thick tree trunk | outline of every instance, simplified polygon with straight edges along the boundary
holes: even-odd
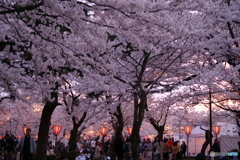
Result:
[[[73,116],[72,118],[73,126],[73,130],[72,128],[69,142],[69,151],[76,151],[77,143],[76,145],[77,140],[78,130],[80,126],[81,126],[85,119],[87,115],[87,112],[84,112],[81,118],[78,122],[75,121],[77,121],[76,117]]]
[[[78,129],[79,127],[75,124],[73,122],[73,130],[72,128],[71,133],[69,141],[69,150],[71,151],[75,151],[77,146],[76,143],[78,133]]]
[[[118,127],[116,131],[115,134],[114,142],[120,138],[121,136],[122,138],[123,125],[119,126]]]
[[[114,142],[120,138],[122,137],[122,133],[124,125],[124,122],[122,113],[121,109],[121,105],[120,103],[117,107],[117,109],[115,113],[112,114],[117,118],[117,124],[113,127],[115,127],[115,135]]]
[[[47,159],[46,152],[47,154],[48,140],[49,128],[51,124],[51,117],[53,112],[57,105],[58,104],[54,103],[47,101],[43,109],[41,117],[39,130],[38,134],[37,149],[36,153],[35,160],[45,160]]]
[[[131,147],[132,155],[132,159],[135,160],[139,160],[139,146],[141,139],[139,134],[140,130],[141,124],[137,123],[134,123],[134,127],[132,128],[136,127],[135,128],[132,132],[131,138],[131,142],[132,148]]]
[[[134,95],[134,115],[133,128],[131,137],[132,153],[132,159],[135,160],[139,160],[139,145],[141,141],[140,134],[139,136],[140,131],[140,127],[141,127],[144,116],[145,110],[147,107],[147,99],[146,95],[144,91],[142,91],[140,96],[139,95],[139,98],[137,94]],[[140,97],[140,101],[139,100]]]
[[[120,103],[117,107],[117,108],[116,112],[112,114],[113,113],[109,113],[116,117],[117,121],[115,122],[114,120],[112,123],[113,128],[115,132],[115,135],[113,140],[113,144],[115,144],[118,139],[122,137],[122,133],[124,125],[124,122],[122,113],[121,109],[121,105]],[[111,156],[111,160],[116,160],[116,154],[114,148],[112,148],[111,153],[112,151]]]
[[[151,123],[154,128],[158,133],[157,138],[158,136],[159,140],[162,140],[163,139],[163,135],[164,131],[165,123],[162,125],[158,125],[156,121],[157,120],[152,119],[154,118],[149,118],[150,123]]]
[[[202,154],[205,154],[206,149],[209,143],[209,141],[207,140],[203,143],[202,148],[200,153]]]
[[[159,129],[157,130],[158,134],[159,135],[157,135],[159,140],[162,140],[163,139],[164,125],[163,126],[159,126]]]

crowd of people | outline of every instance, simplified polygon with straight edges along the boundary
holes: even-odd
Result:
[[[85,154],[85,158],[90,160],[94,159],[95,160],[105,160],[106,156],[110,156],[109,152],[110,153],[114,152],[116,154],[116,158],[119,160],[131,160],[132,155],[130,137],[121,137],[114,141],[114,142],[109,139],[106,141],[99,140],[93,139],[87,141],[83,141],[78,143],[77,148],[80,152],[81,153],[88,153],[86,154]],[[178,160],[177,158],[182,156],[183,155],[185,155],[186,149],[185,141],[180,147],[177,143],[172,141],[172,139],[165,139],[164,142],[161,141],[156,137],[154,141],[152,143],[149,138],[145,139],[140,143],[139,148],[140,156],[141,156],[146,160],[161,160],[164,158],[165,160],[169,160],[169,153],[172,153],[173,160]],[[180,153],[181,153],[181,155],[177,155]]]
[[[86,159],[93,160],[104,160],[106,155],[110,152],[115,151],[117,159],[126,160],[131,160],[131,153],[132,155],[131,148],[130,137],[122,137],[113,142],[109,139],[106,141],[92,139],[89,141],[80,141],[77,145],[77,150],[81,153],[88,153]],[[23,160],[32,160],[33,155],[36,153],[36,144],[35,140],[31,135],[31,129],[26,129],[26,135],[19,139],[13,136],[6,134],[3,140],[0,140],[0,160],[15,160],[19,157]],[[175,160],[181,159],[179,157],[185,156],[186,146],[184,142],[181,146],[176,142],[171,139],[164,139],[162,142],[157,136],[153,142],[148,138],[143,140],[140,144],[139,149],[140,155],[144,157],[147,160],[169,160],[169,153],[173,154],[172,155],[172,159]],[[57,151],[68,151],[68,147],[64,143],[60,143],[56,146],[53,145],[51,140],[48,145],[48,153],[54,153]],[[181,155],[177,155],[180,153],[177,153],[181,151]],[[18,152],[21,155],[17,155]],[[59,160],[62,158],[59,156]],[[62,159],[67,158],[63,157]]]
[[[141,143],[141,153],[145,160],[170,160],[168,159],[177,160],[181,160],[182,158],[186,158],[186,149],[187,147],[184,140],[181,145],[180,145],[178,141],[176,141],[174,142],[173,138],[165,138],[162,140],[157,137],[156,137],[152,143],[148,137],[145,141],[145,138]]]
[[[131,160],[132,155],[130,137],[123,137],[123,136],[113,141],[109,139],[105,140],[97,138],[93,138],[87,141],[85,140],[77,142],[77,151],[82,154],[86,155],[85,160],[106,160],[106,156],[113,152],[115,153],[118,160]],[[188,157],[186,155],[187,147],[184,140],[180,145],[178,141],[174,141],[173,138],[169,138],[159,139],[157,136],[152,142],[150,138],[143,139],[139,146],[139,151],[140,155],[146,160],[181,160]],[[26,135],[19,139],[15,137],[8,134],[4,135],[4,139],[0,139],[0,160],[16,160],[17,158],[17,153],[20,153],[19,157],[20,155],[21,160],[32,160],[33,156],[36,152],[36,144],[35,140],[31,135],[31,129],[26,129]],[[68,147],[63,143],[55,144],[56,146],[53,145],[51,140],[48,145],[48,153],[55,153],[58,151],[64,151],[68,152]],[[211,150],[215,152],[221,152],[219,140],[216,139],[212,146]],[[57,157],[58,160],[64,160],[68,157]],[[219,160],[219,157],[214,157],[215,160]],[[195,158],[198,159],[199,155]],[[239,149],[240,147],[240,141],[239,143]]]
[[[172,138],[165,138],[161,141],[157,136],[152,142],[150,138],[145,139],[141,142],[139,146],[139,150],[140,156],[141,156],[146,160],[170,160],[168,159],[175,160],[180,160],[184,158],[186,158],[186,151],[187,147],[184,141],[183,141],[181,145],[177,142],[176,141],[174,142]],[[95,151],[93,156],[95,160],[102,160],[104,159],[103,155],[107,155],[105,154],[112,150],[116,153],[117,160],[131,160],[132,154],[131,148],[130,137],[124,138],[126,137],[120,137],[114,142],[107,141],[110,143],[106,144],[100,142],[95,148]],[[103,146],[108,146],[107,149]]]

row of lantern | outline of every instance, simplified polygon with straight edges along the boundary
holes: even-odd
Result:
[[[54,125],[53,128],[53,133],[55,136],[59,135],[59,134],[61,130],[62,126],[58,125]],[[192,126],[184,126],[184,128],[185,134],[189,136],[190,135],[192,130]],[[105,126],[101,126],[103,127],[100,127],[100,134],[103,136],[107,135],[107,128]],[[220,126],[213,126],[212,129],[213,127],[213,131],[216,136],[219,135],[220,131]],[[127,130],[128,134],[131,135],[132,133],[132,127],[128,127]],[[28,127],[24,127],[26,126],[22,127],[22,130],[25,136],[26,133],[26,129],[28,129]],[[71,135],[67,135],[66,138],[68,139],[70,138],[69,136]],[[21,138],[21,136],[16,136],[17,138]],[[36,139],[39,137],[35,136]],[[1,138],[3,136],[0,136],[0,140]]]
[[[54,125],[53,128],[53,133],[55,136],[59,135],[59,134],[61,130],[62,126],[56,125]],[[105,126],[101,126],[100,129],[100,133],[102,136],[106,136],[107,134],[107,128]],[[132,133],[132,127],[128,127],[127,130],[129,135],[133,134]],[[66,137],[69,139],[69,136]]]
[[[186,135],[190,135],[192,130],[192,126],[184,126],[184,130]],[[53,127],[54,133],[54,135],[58,135],[60,133],[61,127],[62,126],[55,126]],[[220,131],[220,126],[213,126],[212,129],[213,127],[213,131],[216,136],[219,135]],[[100,128],[100,132],[102,136],[108,135],[107,134],[107,128],[103,126],[101,127]],[[132,133],[132,129],[133,129],[132,127],[128,127],[127,130],[128,134],[131,135]]]
[[[56,136],[58,136],[61,130],[62,126],[58,125],[54,125],[53,128],[53,134]],[[100,128],[100,132],[102,136],[108,135],[107,134],[107,128],[103,126],[101,127]],[[24,135],[26,134],[26,130],[29,128],[24,126],[23,125],[22,130]],[[132,128],[130,127],[129,126],[128,131],[129,135],[131,135]],[[70,138],[69,136],[71,135],[67,135],[66,138],[68,139]],[[22,137],[20,136],[15,136],[19,139]],[[2,137],[3,136],[0,136],[0,140]],[[34,137],[37,139],[37,136]]]
[[[54,125],[53,128],[53,133],[55,136],[59,134],[61,130],[62,126],[56,125]],[[107,128],[105,126],[101,126],[100,129],[100,133],[102,136],[106,136],[107,134]],[[128,127],[127,130],[129,135],[133,134],[132,133],[132,127]]]
[[[184,126],[184,130],[186,135],[190,135],[192,130],[192,126]],[[213,126],[212,128],[214,133],[216,136],[219,135],[220,131],[220,126]]]
[[[103,126],[101,127],[100,128],[100,132],[102,136],[108,135],[107,134],[107,128]],[[127,130],[128,134],[131,135],[132,134],[132,130],[133,128],[132,127],[128,127]]]
[[[54,125],[53,127],[53,131],[54,135],[58,135],[60,133],[62,126],[60,126]],[[186,135],[190,135],[192,130],[192,126],[184,126],[184,130]],[[101,126],[103,127],[100,127],[100,134],[103,136],[107,135],[107,128],[105,126]],[[216,136],[219,135],[220,131],[220,126],[213,126],[212,129],[213,127],[213,131]],[[128,134],[131,135],[132,133],[132,129],[133,129],[132,127],[128,127],[127,130]],[[24,134],[26,134],[25,132],[27,131],[25,131]]]

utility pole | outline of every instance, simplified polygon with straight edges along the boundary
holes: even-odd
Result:
[[[209,131],[210,133],[209,132],[209,137],[210,151],[212,147],[212,100],[211,87],[209,90],[209,110],[210,114],[209,112],[209,117],[210,125],[209,123],[210,127]]]

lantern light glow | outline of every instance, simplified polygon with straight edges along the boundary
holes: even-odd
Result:
[[[62,126],[56,125],[54,125],[53,128],[53,134],[56,136],[60,133]]]
[[[219,135],[220,131],[220,126],[213,126],[212,129],[213,127],[213,131],[215,135]]]
[[[190,135],[192,130],[192,126],[184,126],[184,130],[186,135],[187,135],[187,149],[186,147],[187,151],[187,157],[189,157],[189,135]]]
[[[132,129],[134,129],[132,127],[128,127],[127,130],[129,135],[133,134],[132,133]]]
[[[107,128],[103,126],[101,127],[100,128],[100,132],[102,136],[105,136],[107,133]]]
[[[185,134],[189,136],[190,135],[192,130],[192,126],[184,126],[184,128]]]

